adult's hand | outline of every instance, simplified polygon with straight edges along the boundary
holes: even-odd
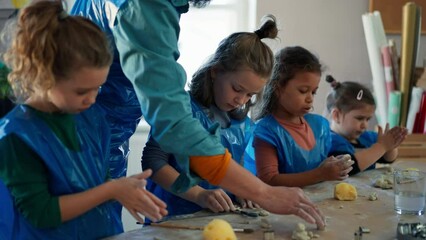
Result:
[[[323,229],[325,226],[323,214],[319,210],[304,193],[301,188],[277,187],[271,186],[266,184],[242,167],[235,161],[230,161],[226,174],[219,185],[223,188],[242,198],[248,199],[258,204],[262,208],[272,213],[279,214],[293,214],[312,224],[316,224],[319,229]]]
[[[262,208],[270,212],[278,214],[284,214],[288,215],[292,214],[297,216],[312,224],[316,224],[318,229],[324,229],[325,225],[325,219],[323,215],[320,210],[316,207],[304,193],[302,189],[294,187],[275,187],[271,186],[266,189],[265,194],[258,203]]]

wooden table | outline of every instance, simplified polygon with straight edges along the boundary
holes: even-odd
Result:
[[[397,215],[394,210],[394,195],[392,189],[384,190],[372,186],[373,181],[378,177],[386,173],[387,168],[381,168],[364,172],[351,177],[345,181],[357,187],[358,197],[355,201],[338,201],[333,198],[334,185],[339,181],[330,181],[321,183],[304,188],[306,193],[318,206],[326,217],[327,225],[325,231],[317,231],[316,226],[308,224],[297,217],[293,216],[271,214],[265,217],[272,226],[274,233],[275,239],[290,239],[293,231],[298,223],[304,223],[308,230],[319,235],[321,239],[354,239],[354,232],[361,226],[368,228],[371,232],[363,235],[363,239],[374,240],[387,240],[396,239],[396,231],[398,222],[419,222],[426,223],[426,216]],[[263,240],[265,229],[261,227],[261,217],[255,218],[243,216],[233,213],[231,214],[201,217],[170,221],[167,223],[196,226],[204,226],[214,218],[220,218],[226,220],[235,228],[252,228],[254,233],[236,233],[239,240]],[[173,229],[152,226],[148,226],[140,229],[127,232],[108,238],[112,240],[149,239],[179,239],[202,240],[202,230],[195,230]],[[426,158],[417,158],[415,159],[400,159],[391,166],[395,168],[417,168],[426,172]],[[372,192],[376,192],[379,200],[373,201],[367,199]],[[203,215],[207,212],[201,212],[196,215]]]

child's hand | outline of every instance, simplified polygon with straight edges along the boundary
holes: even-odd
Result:
[[[166,215],[167,215],[166,204],[161,200],[151,193],[144,188],[146,184],[146,179],[152,174],[152,170],[147,170],[141,173],[128,177],[120,178],[112,181],[113,186],[115,186],[113,190],[114,198],[122,204],[137,221],[143,222],[143,220],[139,214],[143,215],[147,217],[153,221],[157,221]]]
[[[394,149],[400,145],[404,140],[406,136],[408,133],[407,129],[402,127],[396,126],[391,129],[389,129],[389,124],[386,124],[386,126],[384,132],[381,126],[378,127],[378,138],[377,142],[381,144],[382,144],[385,149],[386,152]]]
[[[247,199],[239,198],[241,197],[236,197],[236,200],[241,207],[242,208],[250,208],[252,209],[259,208],[261,207],[257,204]]]
[[[198,196],[196,202],[198,205],[204,208],[207,208],[216,213],[218,212],[222,212],[227,211],[225,212],[233,211],[235,210],[235,206],[233,205],[232,201],[228,195],[221,189],[213,189],[211,190],[203,190]]]
[[[346,157],[342,157],[345,159],[339,159],[335,157],[331,156],[330,157],[323,161],[319,167],[322,171],[324,178],[325,181],[332,180],[343,180],[349,177],[349,172],[353,169],[351,165],[354,163],[350,158],[346,160]]]

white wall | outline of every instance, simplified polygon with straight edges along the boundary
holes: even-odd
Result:
[[[282,40],[270,43],[272,49],[277,50],[283,47],[293,45],[300,45],[317,54],[324,65],[328,67],[326,73],[330,73],[339,81],[357,81],[363,83],[372,89],[371,81],[372,77],[366,45],[361,16],[368,11],[369,0],[279,0],[271,0],[265,1],[257,0],[257,13],[256,18],[259,19],[265,14],[270,13],[274,14],[278,19],[280,26],[279,38]],[[322,81],[320,85],[318,93],[315,99],[314,108],[316,113],[322,114],[325,107],[325,101],[326,95],[330,89],[329,85]],[[424,46],[426,42],[426,37],[422,36],[420,43],[420,52],[417,65],[422,66],[423,60],[426,56],[426,50]],[[388,39],[392,38],[396,40],[398,49],[400,49],[400,35],[388,35]]]

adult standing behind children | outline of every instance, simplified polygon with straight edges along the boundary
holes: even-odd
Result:
[[[129,138],[133,135],[142,116],[139,102],[132,84],[126,77],[123,72],[120,62],[117,50],[115,46],[111,30],[113,20],[111,14],[114,14],[114,3],[119,1],[92,0],[93,2],[89,0],[77,0],[74,4],[71,10],[71,15],[80,15],[90,19],[100,27],[107,36],[113,49],[113,59],[106,81],[98,95],[96,103],[105,113],[111,132],[110,155],[110,170],[112,179],[119,178],[127,175],[128,158],[130,153],[129,144]],[[93,9],[98,6],[100,9]]]
[[[247,152],[254,152],[257,175],[266,183],[277,186],[297,186],[301,187],[328,180],[341,180],[346,178],[352,167],[333,157],[327,158],[331,143],[329,124],[325,118],[319,115],[309,113],[312,109],[315,95],[321,78],[322,68],[318,58],[303,47],[296,46],[283,48],[276,54],[274,67],[270,81],[266,85],[264,95],[259,105],[260,111],[255,119],[260,119],[255,125],[253,143],[247,147]]]
[[[273,54],[270,49],[261,39],[268,38],[274,39],[278,32],[274,15],[268,15],[263,18],[263,25],[254,32],[240,32],[232,34],[221,41],[217,49],[207,62],[201,66],[193,76],[190,86],[191,103],[193,114],[202,124],[207,129],[211,128],[213,124],[220,124],[219,132],[222,144],[227,148],[238,163],[242,164],[243,156],[247,141],[251,132],[252,121],[247,115],[253,103],[252,98],[255,94],[257,99],[271,74],[273,63]],[[204,181],[188,190],[187,192],[177,195],[170,193],[170,187],[179,175],[180,169],[173,155],[162,151],[151,136],[144,149],[142,157],[142,169],[153,169],[153,175],[148,181],[146,188],[167,203],[167,208],[169,215],[188,214],[207,208],[215,212],[235,210],[233,201],[237,201],[242,207],[256,207],[253,203],[237,197],[230,196],[221,189]]]
[[[119,216],[113,208],[111,200],[118,200],[138,221],[142,221],[140,214],[157,221],[167,214],[166,204],[144,189],[150,170],[131,177],[109,181],[109,129],[102,113],[94,103],[100,87],[105,82],[112,59],[109,43],[101,30],[89,20],[79,16],[68,16],[60,1],[37,1],[20,10],[15,30],[11,33],[12,41],[4,59],[11,71],[8,78],[19,104],[0,121],[0,197],[0,235],[1,239],[97,239],[117,234],[123,231]]]
[[[327,110],[331,116],[332,144],[330,154],[350,154],[355,163],[353,170],[348,174],[352,175],[362,171],[375,168],[375,163],[392,163],[397,158],[398,152],[397,148],[405,138],[407,134],[407,130],[402,127],[396,126],[390,129],[388,124],[383,128],[378,125],[378,132],[368,131],[368,122],[373,117],[376,110],[376,106],[374,98],[370,90],[364,86],[356,82],[339,82],[329,75],[325,79],[331,84],[332,90],[327,97]]]
[[[306,197],[301,189],[293,188],[272,187],[262,182],[231,159],[231,155],[225,149],[215,135],[206,131],[196,118],[192,117],[189,94],[183,89],[186,82],[186,74],[181,65],[176,62],[179,56],[178,41],[180,28],[179,23],[181,14],[188,11],[190,2],[196,5],[205,5],[209,1],[165,0],[133,0],[121,1],[93,0],[87,2],[86,7],[95,13],[109,18],[110,26],[114,35],[123,71],[133,84],[140,103],[145,120],[151,125],[151,132],[153,137],[160,145],[163,150],[174,154],[182,171],[172,188],[176,193],[184,192],[200,181],[200,177],[212,184],[220,186],[234,194],[257,203],[262,207],[272,212],[282,214],[294,214],[311,223],[315,223],[320,227],[324,226],[323,216],[313,203]]]

